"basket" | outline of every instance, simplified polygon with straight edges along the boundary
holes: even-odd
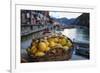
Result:
[[[61,48],[55,48],[57,49],[53,49],[47,52],[44,56],[40,57],[35,57],[37,56],[31,55],[32,54],[28,53],[29,58],[29,62],[38,62],[51,61],[63,61],[71,59],[72,54],[73,50],[73,48],[71,48],[67,50],[65,50]],[[56,52],[55,53],[52,51],[56,50]]]
[[[66,48],[58,47],[52,49],[47,52],[46,52],[44,56],[38,57],[28,52],[27,52],[29,59],[28,58],[29,62],[38,62],[51,61],[63,61],[71,59],[71,58],[73,51],[73,43],[68,37],[68,40],[70,40],[72,44],[72,46],[68,49],[66,51]]]

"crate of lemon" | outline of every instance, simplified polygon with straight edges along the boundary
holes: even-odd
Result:
[[[61,36],[56,36],[46,37],[38,39],[33,39],[33,40],[30,47],[26,49],[28,55],[30,59],[29,61],[32,62],[49,61],[58,61],[69,60],[71,57],[72,53],[73,45],[72,41],[68,38],[64,36],[63,36],[59,35]]]

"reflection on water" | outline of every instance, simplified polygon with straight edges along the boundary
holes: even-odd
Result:
[[[65,30],[60,32],[65,35],[71,39],[71,40],[75,39],[77,34],[76,33],[77,29],[76,31],[76,28],[71,28],[73,29],[63,29]]]
[[[85,29],[81,28],[73,28],[71,29],[64,29],[64,31],[60,32],[63,34],[69,37],[70,39],[75,41],[76,42],[77,42],[89,43],[89,30],[84,28]]]

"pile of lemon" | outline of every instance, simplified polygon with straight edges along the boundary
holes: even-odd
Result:
[[[59,49],[59,47],[66,50],[70,49],[72,45],[72,43],[68,38],[63,35],[59,36],[56,36],[46,37],[36,40],[32,41],[32,43],[31,47],[27,49],[27,52],[32,54],[33,55],[40,57],[45,55],[45,53],[49,51],[51,49],[56,49],[58,47]]]

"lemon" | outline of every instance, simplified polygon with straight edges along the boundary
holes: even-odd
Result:
[[[37,51],[37,48],[34,46],[32,46],[31,51],[32,55],[33,54]]]
[[[62,46],[66,45],[67,43],[66,39],[64,37],[63,39],[59,39],[61,40],[59,41]]]
[[[45,50],[46,52],[50,50],[50,47],[47,47]]]
[[[40,42],[38,45],[38,49],[41,51],[45,51],[45,50],[47,47],[45,42]]]
[[[44,40],[45,43],[47,47],[49,46],[49,42],[46,40]]]
[[[61,39],[59,37],[58,42],[61,43]]]
[[[55,42],[55,39],[52,37],[48,39],[49,43],[51,41]]]
[[[57,45],[56,44],[56,43],[52,41],[49,42],[49,47],[51,47],[51,48]]]
[[[54,38],[54,42],[58,43],[57,42],[59,41],[58,38]]]
[[[70,48],[68,46],[63,46],[63,47],[66,51]]]
[[[68,40],[68,46],[71,47],[72,45],[72,44],[70,40]]]
[[[41,51],[37,51],[35,54],[35,56],[36,56],[40,57],[45,55],[45,53]]]

